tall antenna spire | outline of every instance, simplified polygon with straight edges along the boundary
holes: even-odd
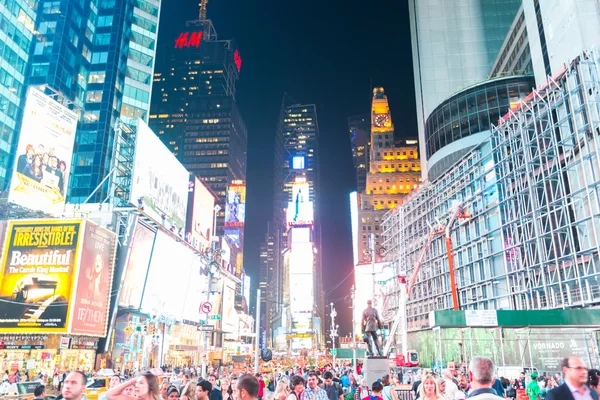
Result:
[[[206,17],[208,0],[201,0],[199,4],[200,7],[199,20],[204,21],[206,20]]]

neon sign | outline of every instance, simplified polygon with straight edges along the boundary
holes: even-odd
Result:
[[[234,55],[234,62],[236,65],[239,73],[240,72],[241,72],[242,59],[241,58],[238,50],[235,50]]]
[[[175,44],[174,48],[184,48],[194,47],[198,48],[200,44],[203,33],[202,31],[198,32],[182,32],[176,40],[175,39]]]

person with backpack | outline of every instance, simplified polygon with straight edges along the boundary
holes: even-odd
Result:
[[[344,393],[342,387],[337,383],[333,381],[333,375],[331,371],[325,371],[323,374],[323,379],[325,384],[324,388],[327,393],[328,400],[344,400]]]
[[[377,381],[372,384],[371,391],[371,395],[369,396],[364,398],[363,400],[383,400],[382,395],[383,389],[383,385],[379,382]]]

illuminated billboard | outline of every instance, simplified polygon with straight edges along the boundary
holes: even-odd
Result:
[[[110,302],[110,290],[112,283],[116,245],[116,234],[86,220],[80,253],[79,270],[75,293],[72,303],[70,330],[72,334],[96,336],[105,337],[108,320],[108,310]]]
[[[155,231],[142,224],[139,221],[135,227],[131,241],[131,247],[123,281],[119,301],[119,306],[127,308],[139,309],[141,304],[142,296],[147,275],[155,236]]]
[[[227,191],[225,217],[225,227],[244,227],[245,215],[246,191],[246,186],[243,184],[238,185],[230,185]]]
[[[163,221],[163,215],[169,227],[174,224],[178,228],[185,228],[188,193],[189,173],[142,119],[138,119],[137,136],[135,150],[135,166],[134,166],[130,200],[135,206],[143,206],[144,211],[157,221]]]
[[[39,210],[45,213],[56,215],[63,212],[71,164],[77,124],[77,114],[31,86],[28,91],[25,106],[11,183],[8,201],[33,210]]]
[[[313,225],[314,221],[314,213],[313,202],[310,201],[310,187],[304,178],[299,178],[292,186],[292,201],[288,203],[288,206],[286,214],[288,226],[302,226]]]
[[[354,265],[357,265],[359,263],[358,246],[359,241],[358,214],[359,216],[358,207],[358,195],[356,191],[350,193],[350,213],[352,241],[353,255]]]
[[[395,276],[392,267],[387,263],[375,263],[374,275],[373,272],[373,266],[369,263],[356,265],[354,269],[354,278],[356,291],[355,300],[356,307],[354,311],[357,330],[357,332],[361,332],[360,322],[362,318],[362,312],[367,306],[367,300],[374,300],[374,307],[377,307],[381,316],[386,311],[382,309],[383,299],[383,292],[380,282],[386,282],[390,280]],[[373,297],[373,289],[375,287],[375,294]],[[374,279],[376,284],[373,284]]]
[[[78,249],[82,224],[82,220],[73,220],[53,221],[45,220],[27,221],[10,221],[7,231],[7,240],[3,255],[2,269],[0,275],[0,301],[4,304],[0,308],[0,328],[5,332],[34,333],[67,333],[70,301],[77,267]]]
[[[305,169],[305,157],[303,156],[294,156],[292,159],[292,169],[301,170]]]
[[[194,177],[192,182],[189,185],[189,194],[188,211],[186,231],[190,233],[191,237],[190,243],[197,249],[201,250],[210,247],[210,243],[214,220],[214,215],[215,197],[207,187],[202,183],[198,177]]]
[[[237,313],[235,309],[235,282],[229,278],[224,277],[222,301],[222,330],[225,332],[230,333],[229,337],[237,338],[237,327],[239,323]]]

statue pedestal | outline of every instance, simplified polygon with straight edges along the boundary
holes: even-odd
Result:
[[[390,367],[389,358],[382,356],[369,356],[364,359],[363,373],[367,381],[367,385],[370,387],[376,381],[381,378],[385,375],[390,374]]]

